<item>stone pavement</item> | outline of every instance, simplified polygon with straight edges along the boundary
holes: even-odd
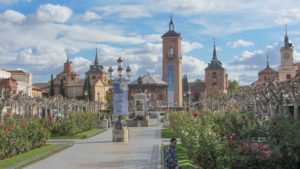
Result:
[[[112,142],[112,129],[109,130],[91,138],[84,140],[76,140],[73,146],[65,150],[29,166],[26,168],[33,169],[161,169],[161,148],[160,127],[144,127],[142,128],[129,128],[130,139],[130,143],[116,143]]]

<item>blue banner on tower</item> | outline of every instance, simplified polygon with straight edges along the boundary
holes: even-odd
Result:
[[[174,107],[174,66],[173,64],[169,64],[168,67],[168,107]]]
[[[114,98],[113,97],[114,102],[113,103],[114,115],[128,115],[128,87],[126,82],[122,82],[120,83],[115,83],[113,84]]]

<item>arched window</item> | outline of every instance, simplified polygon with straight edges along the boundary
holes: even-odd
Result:
[[[215,82],[213,82],[213,86],[217,86],[217,83]]]
[[[174,50],[171,46],[168,51],[168,55],[169,57],[173,57],[174,53]]]
[[[217,78],[217,73],[215,72],[212,73],[212,78]]]

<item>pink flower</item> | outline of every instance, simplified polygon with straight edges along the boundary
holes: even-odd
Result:
[[[232,140],[236,140],[236,136],[234,135],[232,136],[231,137]]]
[[[194,113],[193,116],[196,117],[199,115],[196,113]]]
[[[9,141],[11,143],[15,142],[14,141],[13,138],[10,138]]]
[[[262,150],[265,151],[269,151],[270,147],[269,145],[265,144],[262,146]]]
[[[4,120],[1,120],[1,124],[5,123],[4,122]]]
[[[11,126],[11,130],[14,130],[14,126]]]
[[[5,131],[7,127],[5,126],[3,126],[3,128]]]

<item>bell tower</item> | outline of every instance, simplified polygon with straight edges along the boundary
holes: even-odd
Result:
[[[163,54],[163,73],[162,80],[168,83],[167,95],[163,98],[165,102],[167,102],[168,106],[171,107],[182,107],[182,63],[181,44],[182,38],[180,33],[175,32],[174,27],[174,23],[172,17],[170,18],[169,27],[169,31],[168,31],[162,36]]]
[[[294,77],[295,77],[296,73],[296,65],[295,67],[293,62],[294,58],[294,48],[292,43],[290,43],[289,38],[287,34],[287,28],[286,30],[286,34],[284,38],[284,46],[282,47],[280,51],[281,55],[281,63],[278,74],[279,74],[279,81],[285,81],[290,79]]]

